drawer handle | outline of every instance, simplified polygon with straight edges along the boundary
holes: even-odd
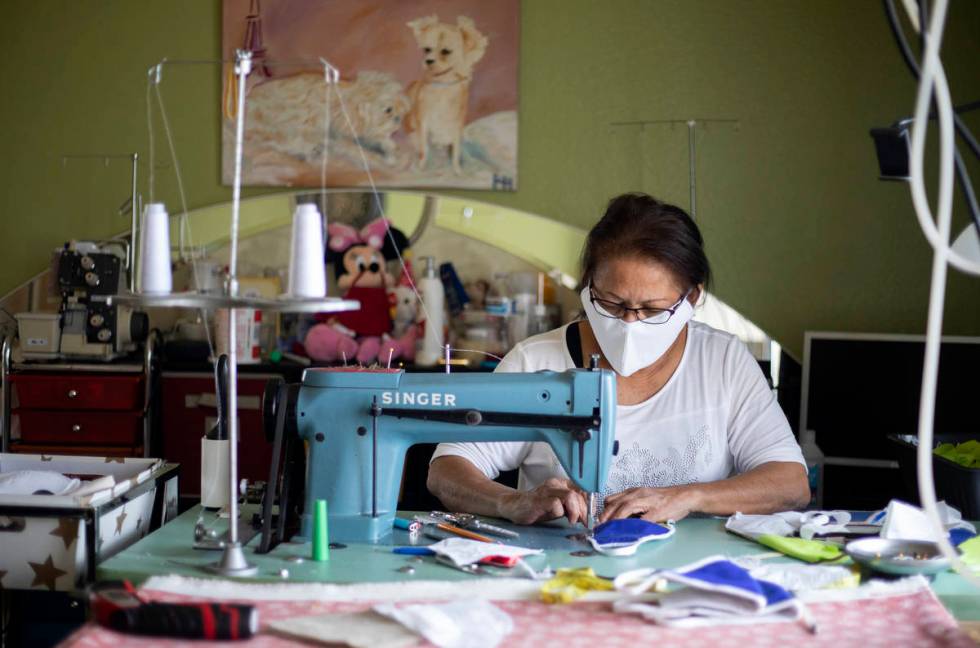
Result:
[[[78,392],[74,389],[70,389],[67,394],[67,395],[69,399],[73,399],[77,397],[78,396]]]
[[[73,424],[72,427],[72,432],[77,433],[81,431],[81,425],[79,424]]]

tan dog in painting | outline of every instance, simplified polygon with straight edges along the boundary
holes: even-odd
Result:
[[[489,40],[478,31],[470,17],[458,16],[456,25],[440,23],[436,15],[415,19],[408,23],[423,54],[423,77],[409,86],[407,93],[412,105],[405,119],[406,130],[410,133],[417,153],[419,166],[423,168],[428,158],[429,146],[449,146],[453,172],[461,174],[461,147],[473,67],[484,55]]]

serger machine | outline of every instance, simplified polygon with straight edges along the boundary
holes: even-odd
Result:
[[[286,501],[291,491],[295,501],[299,488],[282,484],[299,468],[303,454],[289,438],[305,441],[308,446],[300,537],[311,537],[313,502],[326,499],[330,540],[345,542],[375,542],[390,533],[395,515],[406,450],[413,444],[447,442],[536,441],[549,443],[570,478],[586,493],[602,492],[614,452],[615,376],[607,370],[577,369],[560,372],[469,374],[405,373],[399,370],[307,369],[301,385],[271,387],[272,398],[266,397],[266,420],[276,419],[276,439],[270,488],[279,486],[280,508],[278,540],[287,539],[283,531],[289,511],[300,512]],[[260,551],[269,549],[272,495],[270,490],[263,515],[266,527]],[[283,449],[287,455],[281,472],[277,471]]]
[[[128,245],[125,241],[69,241],[53,255],[53,274],[61,301],[58,318],[50,325],[54,330],[42,330],[39,336],[30,328],[25,328],[25,320],[32,322],[33,318],[18,316],[23,357],[28,360],[47,360],[59,358],[100,360],[109,361],[133,352],[146,341],[149,331],[149,322],[147,314],[125,306],[106,306],[105,297],[125,291],[128,277]]]

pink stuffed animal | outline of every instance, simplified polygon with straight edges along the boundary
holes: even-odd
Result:
[[[312,327],[307,334],[304,343],[308,356],[319,361],[333,362],[344,360],[367,365],[377,360],[383,337],[391,331],[390,303],[387,290],[394,284],[392,278],[385,269],[385,260],[382,251],[390,222],[380,217],[358,231],[348,225],[332,223],[328,227],[328,246],[327,263],[334,262],[338,286],[344,293],[344,298],[358,300],[361,304],[360,310],[330,315],[318,315],[323,322]]]

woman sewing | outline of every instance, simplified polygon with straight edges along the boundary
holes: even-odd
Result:
[[[754,358],[736,337],[690,320],[711,274],[701,234],[693,220],[682,210],[643,194],[626,194],[611,200],[604,216],[589,233],[583,250],[581,302],[587,318],[521,342],[501,362],[496,371],[528,372],[588,366],[588,358],[598,353],[600,366],[615,371],[617,380],[616,436],[620,449],[612,464],[599,520],[640,516],[651,521],[678,520],[694,512],[718,515],[777,512],[803,506],[810,500],[805,463],[787,421]],[[451,510],[505,518],[523,525],[564,517],[572,524],[587,522],[587,497],[569,480],[547,443],[441,443],[433,456],[426,485]],[[516,490],[493,481],[501,471],[521,469]]]

